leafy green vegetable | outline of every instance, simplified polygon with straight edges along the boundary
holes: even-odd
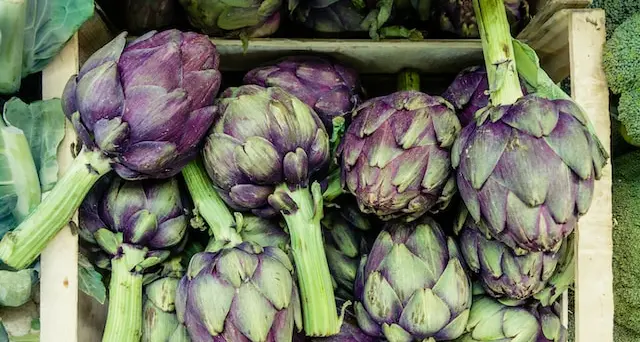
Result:
[[[26,303],[31,297],[33,283],[37,276],[35,271],[32,269],[25,269],[27,270],[15,271],[0,271],[0,306],[18,307]]]
[[[25,36],[22,72],[23,77],[30,74],[41,71],[58,53],[66,43],[78,30],[83,23],[94,15],[94,2],[90,0],[29,0],[27,8],[27,19],[24,32]]]
[[[23,49],[25,23],[26,17],[26,0],[0,0],[0,71],[0,93],[10,94],[18,91],[20,87],[22,72],[22,54],[20,53]]]
[[[79,267],[78,278],[79,289],[86,294],[92,297],[101,304],[104,304],[106,297],[106,288],[102,279],[102,275],[98,272],[97,272],[92,264],[81,252],[78,256],[78,263]]]
[[[1,320],[0,323],[0,342],[9,342],[9,338],[5,328],[4,327],[4,326]]]
[[[13,98],[5,104],[4,119],[9,125],[14,126],[22,130],[28,141],[43,192],[51,190],[57,181],[58,166],[57,161],[57,149],[63,138],[65,133],[65,119],[60,100],[56,99],[34,102],[28,105],[17,98]]]

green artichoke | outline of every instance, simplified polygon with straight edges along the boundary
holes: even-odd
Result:
[[[503,304],[488,296],[483,295],[481,290],[477,291],[474,285],[474,297],[468,322],[464,334],[454,341],[459,342],[567,342],[568,333],[562,324],[559,313],[559,303],[549,307],[544,307],[537,304],[529,304],[521,306],[510,306]]]
[[[220,0],[179,0],[186,12],[189,20],[192,25],[210,36],[220,36],[265,37],[275,33],[279,27],[280,23],[280,9],[282,5],[282,0],[228,0],[224,1]]]
[[[328,169],[330,151],[328,134],[318,115],[307,105],[289,93],[278,87],[265,88],[255,85],[245,85],[240,87],[226,89],[217,103],[217,118],[206,141],[203,152],[204,166],[219,194],[231,208],[265,217],[283,214],[291,240],[291,246],[302,297],[305,333],[309,336],[326,336],[338,333],[342,319],[337,316],[331,277],[323,245],[320,221],[322,217],[323,201],[320,184],[313,179]]]
[[[277,247],[261,247],[249,242],[245,242],[233,247],[196,254],[191,260],[186,274],[181,280],[177,290],[176,307],[179,321],[187,327],[191,339],[195,342],[211,341],[264,342],[283,342],[292,341],[294,328],[301,329],[301,320],[300,304],[296,284],[292,277],[293,267],[287,255]]]
[[[186,329],[178,320],[175,310],[175,301],[177,288],[180,280],[184,273],[184,269],[181,264],[182,258],[176,257],[166,262],[165,265],[159,275],[160,277],[145,285],[144,289],[143,304],[142,342],[191,342]]]
[[[472,289],[470,280],[464,269],[456,244],[452,238],[446,236],[438,224],[431,218],[424,216],[419,220],[406,224],[395,223],[389,225],[379,234],[368,256],[362,260],[358,273],[355,286],[355,295],[358,301],[354,307],[359,326],[369,335],[377,337],[384,337],[390,341],[435,341],[455,339],[462,334],[467,323],[472,300]]]
[[[242,222],[239,226],[239,233],[243,241],[252,242],[261,246],[262,247],[276,247],[281,249],[285,252],[289,250],[289,237],[283,229],[278,221],[271,219],[267,219],[252,215],[243,215]]]
[[[98,247],[111,258],[111,281],[109,287],[109,310],[103,340],[105,342],[118,342],[139,341],[142,331],[142,298],[143,274],[149,269],[160,264],[169,257],[171,253],[179,251],[185,242],[188,223],[177,179],[171,178],[165,180],[128,182],[116,177],[106,177],[99,182],[82,204],[79,211],[79,220],[80,236],[84,242]]]
[[[390,95],[369,99],[354,111],[352,123],[347,129],[338,151],[342,172],[342,181],[346,189],[356,197],[361,211],[365,213],[372,213],[384,220],[403,217],[408,221],[418,218],[428,211],[436,212],[446,207],[449,203],[456,190],[453,170],[451,166],[450,155],[451,148],[461,128],[460,123],[450,103],[438,96],[431,96],[415,90],[401,90]]]

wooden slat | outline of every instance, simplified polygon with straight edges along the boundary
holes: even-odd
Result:
[[[595,183],[593,200],[589,212],[581,219],[577,231],[576,248],[577,256],[576,265],[575,324],[576,342],[613,342],[613,333],[612,244],[612,187],[611,162],[603,170],[602,178]],[[609,111],[609,93],[602,67],[602,50],[605,39],[605,22],[604,11],[596,9],[573,12],[570,17],[569,28],[572,92],[574,99],[584,108],[604,146],[609,150],[611,129]]]
[[[41,322],[41,342],[77,342],[78,314],[77,306],[78,296],[78,236],[67,226],[53,239],[41,254],[40,318]],[[79,65],[79,48],[77,35],[75,35],[56,58],[47,66],[42,75],[43,82],[42,91],[43,99],[58,98],[62,95],[65,84],[71,76],[77,73]],[[64,174],[73,159],[70,146],[77,138],[71,123],[67,120],[65,129],[66,135],[58,150],[59,175]]]

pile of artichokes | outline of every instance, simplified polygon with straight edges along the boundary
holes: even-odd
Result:
[[[28,265],[78,208],[81,243],[109,280],[109,310],[103,341],[251,341],[566,341],[566,330],[557,314],[558,298],[573,282],[573,232],[579,219],[590,207],[594,187],[608,158],[582,110],[570,100],[542,98],[517,74],[511,49],[485,50],[486,65],[463,70],[443,95],[422,93],[417,71],[400,72],[397,92],[367,99],[358,73],[334,58],[316,55],[286,57],[248,71],[242,82],[218,93],[222,78],[218,50],[205,35],[172,29],[149,32],[130,42],[124,33],[95,53],[69,81],[63,95],[63,108],[83,143],[82,152],[52,192],[27,220],[0,242],[0,259],[17,270]],[[234,4],[248,9],[243,12],[227,3],[185,0],[180,3],[201,16],[191,20],[208,32],[233,31],[243,34],[267,30],[281,3],[270,1]],[[510,27],[504,7],[485,0],[475,0],[482,40],[511,47]],[[293,11],[318,7],[311,1],[298,3]],[[419,0],[413,4],[426,19],[429,12]],[[209,15],[199,7],[207,4],[216,15]],[[338,9],[341,0],[323,4]],[[378,5],[378,19],[385,7]]]

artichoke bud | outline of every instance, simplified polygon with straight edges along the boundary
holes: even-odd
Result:
[[[121,117],[117,117],[109,120],[102,119],[96,122],[94,129],[94,138],[96,143],[100,149],[108,153],[116,152],[126,139],[129,134],[129,127],[128,123],[122,121]]]
[[[275,12],[280,8],[282,4],[282,0],[266,0],[264,1],[263,1],[258,9],[258,15],[262,17],[266,17],[271,15]]]

